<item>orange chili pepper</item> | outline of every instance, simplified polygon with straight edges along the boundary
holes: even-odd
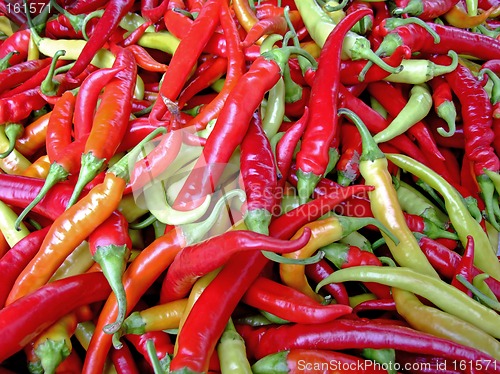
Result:
[[[443,15],[443,16],[447,23],[455,27],[460,28],[466,29],[475,27],[480,25],[484,23],[490,16],[494,12],[500,10],[500,6],[491,8],[484,12],[480,14],[475,16],[471,16],[458,5],[456,5]]]
[[[48,155],[42,155],[35,161],[26,169],[20,175],[27,176],[42,179],[46,178],[51,164]]]
[[[34,121],[25,127],[23,134],[20,138],[17,139],[15,148],[22,154],[27,157],[31,156],[35,153],[45,145],[46,135],[48,123],[52,112],[49,112],[44,115],[38,118]]]

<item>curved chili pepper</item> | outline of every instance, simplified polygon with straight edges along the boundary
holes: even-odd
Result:
[[[40,96],[38,88],[33,88],[11,96],[10,97],[0,98],[0,123],[15,122],[19,122],[27,118],[33,110],[41,109],[47,102]]]
[[[464,277],[468,282],[472,283],[473,274],[472,274],[474,255],[474,241],[473,237],[469,235],[467,238],[467,244],[460,262],[455,270],[455,273],[452,279],[451,284],[458,289],[465,293],[470,297],[472,297],[472,292],[460,282],[457,280],[457,276],[460,275]]]
[[[256,374],[269,374],[276,373],[284,369],[291,373],[297,373],[301,371],[310,370],[318,371],[318,368],[329,367],[329,370],[334,370],[340,372],[347,368],[350,373],[355,374],[368,373],[373,374],[377,373],[382,374],[384,370],[375,366],[369,366],[363,367],[364,362],[362,358],[349,354],[338,352],[316,349],[302,349],[298,348],[283,351],[265,356],[252,365],[252,371]]]
[[[264,234],[268,234],[268,228],[272,215],[276,197],[277,178],[275,158],[271,149],[271,145],[262,126],[260,115],[257,111],[251,119],[247,132],[241,144],[240,169],[241,175],[240,177],[243,184],[246,195],[246,201],[245,224],[249,230]]]
[[[379,310],[382,311],[396,311],[396,306],[394,301],[392,297],[388,299],[382,299],[368,300],[360,303],[356,305],[353,309],[353,314],[357,315],[360,313],[367,311]]]
[[[327,305],[323,306],[313,299],[291,288],[266,278],[260,277],[252,284],[243,297],[242,301],[247,304],[256,308],[264,310],[286,320],[293,322],[311,324],[327,322],[340,317],[351,312],[352,308],[347,305],[337,304]]]
[[[51,58],[46,58],[44,59],[40,59],[27,61],[16,64],[0,72],[0,94],[24,82],[39,71],[50,64]]]
[[[492,250],[487,236],[477,221],[473,218],[464,204],[461,197],[455,189],[441,177],[425,166],[400,155],[391,154],[386,157],[399,167],[412,173],[424,181],[439,192],[444,199],[448,214],[452,224],[456,231],[463,245],[466,245],[467,235],[473,235],[475,243],[475,257],[474,261],[475,265],[495,278],[500,279],[500,266]]]
[[[0,360],[4,360],[18,351],[33,337],[37,335],[53,323],[76,307],[105,299],[110,294],[110,289],[104,276],[98,272],[74,276],[45,285],[30,294],[0,310],[2,331],[8,333],[2,340],[0,344]],[[34,309],[32,305],[38,305]]]
[[[280,60],[288,56],[291,51],[298,52],[295,48],[289,47],[285,50],[274,50],[254,61],[249,69],[238,81],[229,94],[225,103],[218,117],[216,124],[203,149],[202,155],[195,164],[194,169],[203,173],[191,173],[183,185],[174,204],[178,209],[185,210],[186,206],[193,206],[193,202],[198,205],[203,198],[210,192],[210,185],[215,186],[224,168],[209,166],[213,165],[225,165],[236,148],[242,141],[248,128],[252,115],[260,104],[266,92],[274,86],[281,76],[281,66],[275,59],[279,56]],[[239,102],[244,98],[246,104],[243,108]],[[238,127],[233,126],[234,123],[241,123]]]
[[[123,70],[121,66],[116,68],[106,69],[100,69],[88,75],[83,81],[78,91],[76,98],[74,118],[74,135],[75,139],[79,139],[83,137],[87,137],[90,133],[92,128],[95,110],[100,92],[116,75],[119,71]]]
[[[399,6],[393,12],[393,14],[398,15],[406,14],[416,16],[421,19],[425,21],[430,21],[436,18],[441,16],[446,13],[457,4],[458,0],[401,0],[403,1],[398,1],[396,5]]]
[[[37,152],[41,147],[45,145],[45,140],[47,127],[51,113],[52,112],[48,112],[48,113],[38,118],[32,122],[28,125],[24,127],[24,131],[22,135],[16,141],[15,148],[22,154],[27,157],[31,156]]]
[[[360,160],[360,171],[366,183],[375,187],[373,191],[368,192],[372,212],[374,217],[391,230],[398,239],[399,244],[389,240],[387,243],[392,254],[396,261],[402,266],[407,266],[416,269],[422,273],[437,277],[438,276],[421,251],[412,233],[409,229],[406,223],[398,200],[396,191],[393,186],[391,177],[387,170],[387,159],[377,146],[366,127],[356,115],[343,111],[353,121],[360,132],[362,137],[363,147],[363,151]],[[389,204],[393,207],[388,210],[387,205]]]
[[[123,158],[109,169],[103,182],[95,187],[77,203],[58,217],[47,234],[38,253],[19,276],[7,300],[8,304],[29,293],[47,282],[68,255],[96,228],[111,215],[118,206],[125,188],[128,175],[127,164],[130,154]],[[148,141],[150,137],[146,137],[143,142]]]
[[[72,196],[69,203],[70,206],[75,203],[86,184],[90,182],[98,173],[114,154],[120,143],[125,133],[128,123],[132,108],[131,104],[137,72],[135,61],[131,52],[123,48],[119,48],[113,68],[124,68],[108,83],[101,99],[101,103],[95,114],[91,131],[85,144],[85,148],[81,158],[81,167],[77,182]]]
[[[11,65],[15,65],[22,62],[26,60],[28,53],[28,49],[30,37],[30,33],[29,29],[19,29],[6,39],[0,46],[0,59],[3,58],[12,52],[17,52],[11,57],[9,61]]]
[[[191,80],[181,92],[178,100],[180,108],[183,108],[185,103],[189,101],[191,98],[204,89],[208,88],[225,74],[227,69],[227,59],[222,57],[216,57],[199,66],[200,71],[203,67],[204,69]],[[202,66],[206,64],[209,66]]]
[[[486,93],[480,84],[466,67],[460,65],[455,71],[444,76],[453,91],[458,97],[462,107],[462,115],[464,127],[465,143],[465,151],[468,158],[474,163],[474,172],[480,186],[483,199],[486,206],[487,217],[491,224],[498,228],[499,224],[497,223],[496,214],[498,204],[494,201],[492,183],[490,179],[484,172],[485,169],[498,174],[500,167],[500,160],[498,156],[491,145],[495,136],[492,130],[491,104]]]
[[[242,47],[245,48],[249,47],[260,39],[263,35],[277,34],[284,35],[288,29],[288,25],[286,20],[283,15],[280,15],[269,18],[261,19],[252,25],[247,34],[242,42]]]
[[[149,116],[150,120],[159,125],[162,121],[162,118],[167,111],[172,111],[167,106],[166,102],[171,103],[175,103],[185,83],[209,39],[220,21],[218,16],[221,6],[221,1],[215,0],[209,0],[203,7],[200,13],[192,25],[186,37],[182,39],[175,52],[163,79],[169,83],[161,85],[160,94],[160,100],[156,101]]]
[[[99,264],[115,295],[120,304],[126,304],[126,298],[121,281],[127,260],[130,254],[132,243],[128,231],[128,224],[124,216],[115,210],[104,222],[91,233],[88,240],[90,252],[94,260]],[[116,319],[120,325],[126,316],[120,314]],[[127,305],[123,305],[119,308],[125,312]]]
[[[258,345],[254,353],[257,359],[282,350],[299,348],[306,349],[341,349],[358,348],[361,344],[363,347],[382,348],[390,347],[400,350],[418,353],[423,353],[450,359],[464,359],[483,360],[488,361],[494,358],[478,350],[441,338],[422,333],[407,327],[390,324],[384,324],[363,319],[355,320],[339,319],[325,324],[312,326],[299,324],[268,328],[261,333]],[[244,338],[248,337],[241,329],[240,333]],[[255,339],[252,335],[248,334],[249,339]],[[493,368],[492,372],[499,371]]]
[[[229,9],[223,4],[220,14],[220,20],[226,39],[228,66],[225,82],[223,88],[214,100],[202,108],[200,112],[188,125],[197,128],[204,128],[210,121],[218,116],[229,94],[233,89],[243,74],[246,66],[245,57],[241,48],[239,34],[235,23],[233,19],[230,15]]]
[[[147,71],[156,72],[165,72],[168,66],[157,61],[141,46],[136,44],[133,44],[125,47],[133,53],[136,62],[138,66]]]
[[[310,112],[308,123],[303,136],[300,150],[297,154],[298,182],[297,186],[299,197],[303,203],[310,196],[319,179],[325,172],[329,162],[329,151],[330,145],[335,135],[338,123],[338,118],[335,114],[337,109],[337,99],[340,82],[339,77],[341,55],[344,37],[354,24],[372,11],[368,9],[362,9],[348,15],[337,25],[328,38],[322,51],[318,64],[318,70],[312,87],[309,106]],[[325,98],[333,98],[326,101]]]
[[[455,28],[451,26],[439,25],[435,23],[425,23],[427,27],[434,31],[440,41],[436,44],[433,36],[420,25],[412,24],[413,19],[399,19],[391,18],[382,23],[378,29],[379,35],[384,36],[384,40],[381,44],[377,52],[391,54],[398,45],[408,45],[414,53],[416,52],[440,54],[447,54],[449,50],[454,50],[456,53],[470,55],[478,58],[484,60],[496,59],[500,58],[500,41],[488,36],[471,32],[467,30]]]
[[[339,186],[334,189],[326,191],[321,191],[321,185],[319,183],[317,190],[322,192],[320,196],[311,201],[296,208],[286,213],[282,214],[271,223],[270,231],[270,236],[291,238],[296,232],[297,228],[314,221],[315,217],[319,217],[331,211],[341,203],[355,195],[363,194],[374,189],[368,185],[355,185],[344,187]]]
[[[117,374],[139,374],[140,372],[137,366],[135,358],[130,350],[126,344],[119,349],[112,349],[110,355],[113,365],[116,370]]]
[[[427,219],[417,215],[404,212],[405,219],[407,224],[411,231],[416,232],[422,233],[432,239],[442,238],[446,238],[456,240],[459,238],[453,233],[445,230],[441,228],[433,222]]]
[[[326,258],[334,264],[337,268],[341,269],[359,266],[366,266],[370,265],[377,266],[382,266],[382,262],[371,252],[361,250],[359,247],[354,246],[341,243],[333,243],[323,248]],[[386,299],[390,298],[390,289],[385,286],[370,282],[363,283],[368,290],[374,294],[380,299]]]
[[[277,181],[277,189],[278,193],[275,200],[276,208],[278,210],[282,196],[281,191],[283,191],[290,172],[290,168],[292,163],[295,150],[307,124],[309,113],[308,107],[305,107],[301,118],[297,121],[289,128],[276,144],[275,154],[276,162],[276,166],[280,174],[280,177]]]
[[[153,368],[153,364],[149,352],[147,348],[148,341],[152,341],[155,348],[157,358],[160,362],[160,364],[164,361],[167,365],[170,359],[169,355],[173,354],[174,350],[174,346],[171,342],[168,334],[162,331],[150,331],[152,332],[147,332],[141,335],[127,335],[127,339],[134,347],[146,360]],[[167,366],[162,369],[166,370]]]
[[[134,2],[130,0],[111,0],[107,5],[101,18],[94,28],[93,33],[89,40],[86,44],[75,63],[67,73],[65,78],[69,81],[76,78],[92,60],[99,49],[101,48],[117,27],[120,21],[123,17],[133,6]]]
[[[0,306],[4,305],[8,295],[18,276],[34,256],[39,249],[44,238],[49,229],[49,227],[44,228],[44,229],[33,232],[21,240],[8,251],[0,260],[0,266],[3,276],[2,286],[0,289]]]
[[[163,303],[181,298],[186,295],[196,279],[223,265],[235,253],[247,250],[264,250],[276,253],[288,253],[299,250],[306,245],[311,236],[310,230],[305,230],[294,241],[285,241],[273,238],[260,233],[248,231],[232,231],[225,234],[207,240],[201,243],[186,247],[178,254],[172,263],[162,285],[162,290],[159,302]],[[199,259],[199,261],[193,262],[193,258]],[[205,254],[208,258],[204,259]],[[209,257],[211,261],[207,261]]]
[[[306,275],[314,282],[318,283],[335,271],[324,259],[323,259],[318,262],[314,264],[307,265],[305,269]],[[349,300],[346,288],[343,284],[334,284],[332,283],[325,286],[324,289],[326,291],[333,297],[338,304],[349,305]]]
[[[466,346],[471,347],[486,353],[498,360],[500,357],[500,345],[497,340],[478,328],[436,308],[422,304],[418,298],[410,292],[397,288],[393,288],[392,291],[398,313],[414,328],[417,330],[450,340]],[[432,319],[432,323],[427,322]]]
[[[449,25],[459,28],[463,29],[467,29],[476,27],[484,23],[494,12],[498,12],[498,6],[489,8],[479,15],[471,16],[459,6],[455,5],[445,13],[443,17]]]
[[[381,267],[367,266],[362,267],[343,269],[334,273],[317,286],[319,290],[323,283],[348,281],[373,281],[382,284],[403,289],[421,296],[427,299],[442,310],[451,314],[473,325],[494,337],[499,336],[498,326],[495,321],[499,318],[497,313],[491,309],[477,302],[458,289],[438,279],[417,272],[408,268],[385,267],[381,272]]]
[[[212,226],[223,205],[224,200],[220,200],[217,207],[213,211],[208,219],[203,222],[176,226],[154,241],[140,253],[138,257],[128,266],[123,278],[123,284],[127,297],[127,312],[130,312],[145,292],[171,263],[179,251],[187,245],[198,242]],[[112,343],[112,336],[101,331],[103,327],[112,322],[119,312],[115,296],[112,294],[104,306],[84,364],[84,371],[100,373],[105,362],[107,352]]]

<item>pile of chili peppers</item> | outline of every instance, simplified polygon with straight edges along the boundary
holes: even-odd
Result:
[[[0,310],[0,373],[403,373],[500,373],[500,201],[500,2],[496,0],[264,0],[11,0],[0,3]]]

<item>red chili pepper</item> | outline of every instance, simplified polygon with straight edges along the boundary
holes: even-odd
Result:
[[[179,97],[178,104],[180,108],[183,108],[185,103],[201,91],[209,87],[225,74],[227,69],[227,59],[222,57],[215,57],[215,58],[208,60],[199,67],[198,72],[182,91]]]
[[[348,199],[354,195],[366,193],[374,188],[372,186],[362,185],[355,185],[344,187],[340,186],[332,188],[323,188],[320,181],[316,189],[319,196],[312,200],[288,212],[281,215],[273,221],[270,227],[270,235],[278,237],[282,237],[291,238],[297,230],[297,224],[299,228],[315,219],[313,217],[323,215],[335,208],[342,202]]]
[[[0,71],[0,94],[24,82],[42,69],[50,64],[51,60],[49,57],[44,59],[30,60],[31,61],[22,62],[9,67],[7,69]]]
[[[341,62],[340,79],[343,85],[348,85],[359,84],[360,81],[367,83],[378,81],[383,79],[390,75],[390,73],[376,65],[371,65],[367,72],[363,72],[367,62],[362,60],[355,61],[347,60]],[[411,51],[409,47],[405,45],[401,46],[399,45],[391,56],[383,58],[383,61],[389,65],[389,66],[396,67],[400,66],[403,59],[409,59],[411,56]]]
[[[67,10],[74,14],[79,14],[88,13],[96,10],[106,5],[110,0],[77,0],[67,5]]]
[[[455,122],[457,114],[453,100],[451,89],[446,81],[443,77],[439,76],[433,78],[428,82],[431,87],[433,92],[432,95],[433,103],[435,111],[439,117],[445,120],[448,125],[448,131],[446,131],[442,128],[438,128],[437,131],[441,136],[446,137],[453,135],[456,126]]]
[[[481,67],[481,70],[488,69],[492,71],[496,74],[500,74],[500,59],[492,59],[483,63]]]
[[[246,194],[246,201],[245,224],[249,230],[265,234],[268,234],[268,228],[272,215],[275,204],[277,189],[277,177],[275,159],[270,143],[262,126],[262,120],[259,113],[256,110],[251,120],[246,134],[241,144],[240,169],[240,179]]]
[[[371,265],[378,266],[382,266],[381,261],[371,252],[362,250],[358,247],[345,244],[333,243],[331,248],[325,248],[325,257],[334,263],[335,266],[340,269],[358,266],[366,266]],[[370,282],[365,282],[364,285],[374,294],[380,299],[386,299],[390,298],[390,288],[386,286]]]
[[[404,212],[405,220],[407,224],[411,231],[416,232],[422,233],[427,236],[433,239],[442,238],[446,238],[454,240],[457,240],[458,238],[456,234],[442,229],[436,224],[431,221],[420,216]]]
[[[262,19],[260,20],[251,27],[242,43],[242,48],[248,48],[264,35],[277,34],[283,35],[287,32],[288,28],[287,22],[283,15],[278,15],[273,17]]]
[[[47,154],[50,160],[54,160],[61,157],[67,147],[72,141],[72,121],[76,98],[70,91],[66,91],[57,102],[53,109],[47,128],[46,143]]]
[[[353,314],[358,315],[359,313],[376,310],[379,311],[389,311],[396,312],[396,307],[395,302],[392,298],[384,299],[368,300],[360,303],[353,308]]]
[[[229,95],[243,74],[246,68],[246,61],[240,44],[240,40],[237,27],[230,13],[229,8],[223,4],[220,14],[220,21],[225,37],[225,42],[227,49],[228,67],[224,87],[214,100],[202,108],[200,112],[188,125],[197,128],[204,128],[212,119],[217,118]]]
[[[472,297],[472,291],[466,287],[457,279],[457,275],[463,276],[468,282],[472,283],[473,273],[474,247],[474,239],[470,234],[467,238],[467,244],[462,257],[455,271],[454,277],[452,279],[451,284],[458,289]]]
[[[75,111],[73,118],[74,124],[74,139],[87,138],[91,131],[98,99],[102,89],[115,77],[118,72],[122,71],[123,67],[114,67],[116,68],[104,69],[100,69],[88,75],[83,81],[76,96]]]
[[[126,335],[127,340],[134,346],[135,350],[139,352],[152,367],[153,367],[149,353],[147,348],[147,344],[150,339],[153,342],[158,360],[160,360],[160,362],[166,358],[169,359],[168,355],[172,355],[174,351],[174,346],[172,343],[168,334],[162,331],[153,331],[151,332],[147,332],[141,335],[136,335],[132,334]]]
[[[438,146],[443,147],[458,149],[464,149],[465,145],[465,139],[463,126],[459,123],[456,127],[455,131],[453,135],[449,137],[442,137],[437,131],[438,128],[444,128],[446,122],[436,116],[432,114],[426,118],[427,123],[429,124],[429,128],[435,139]]]
[[[65,14],[61,14],[54,18],[48,21],[45,26],[45,35],[52,39],[83,39],[83,35],[82,30],[76,31],[70,23],[68,19]],[[87,28],[90,29],[90,27]]]
[[[142,47],[134,44],[127,46],[127,49],[131,51],[138,66],[143,69],[147,71],[156,72],[165,72],[168,66],[157,61]]]
[[[309,277],[313,282],[318,283],[330,275],[334,272],[334,269],[323,259],[318,262],[314,264],[306,265],[305,269],[307,277]],[[342,283],[330,283],[323,289],[329,293],[335,300],[339,304],[349,305],[349,299],[347,291],[345,287]]]
[[[0,59],[6,57],[9,53],[13,52],[17,52],[9,60],[10,65],[15,65],[22,62],[26,60],[28,54],[28,50],[30,37],[30,33],[29,29],[19,29],[6,39],[0,46]],[[14,12],[7,12],[10,13],[16,13]]]
[[[41,179],[16,175],[0,174],[0,200],[13,206],[24,209],[38,194],[44,183]],[[54,220],[64,212],[72,190],[71,186],[63,184],[55,186],[47,194],[32,210],[34,212],[48,218]]]
[[[305,129],[308,120],[309,112],[308,108],[305,106],[302,117],[289,128],[277,143],[275,153],[276,163],[279,173],[279,177],[277,181],[277,186],[276,190],[277,192],[275,203],[274,213],[279,215],[277,211],[280,209],[280,205],[285,185],[290,173],[290,169],[295,151],[297,145]]]
[[[400,0],[396,2],[398,8],[392,13],[399,15],[406,14],[416,16],[421,19],[427,21],[431,21],[441,16],[447,12],[457,4],[459,0]]]
[[[499,157],[495,152],[492,145],[495,135],[492,129],[492,107],[487,94],[468,68],[460,65],[452,72],[445,75],[445,79],[449,83],[452,90],[459,100],[461,104],[461,112],[464,126],[465,144],[465,152],[467,156],[474,164],[474,172],[480,186],[483,199],[486,206],[487,217],[491,224],[498,228],[496,213],[498,207],[498,203],[493,196],[494,190],[493,183],[490,179],[484,172],[485,169],[493,172],[498,173],[500,169],[500,161]],[[446,57],[439,57],[438,61],[443,61]]]
[[[303,247],[310,239],[310,230],[305,231],[302,235],[295,240],[291,241],[286,241],[272,238],[260,233],[244,230],[231,231],[221,236],[214,237],[201,243],[186,247],[178,254],[172,263],[162,285],[162,289],[160,297],[160,303],[164,303],[182,298],[188,293],[191,287],[198,278],[225,264],[232,255],[244,251],[264,250],[282,254],[296,251]]]
[[[389,347],[400,350],[416,353],[428,354],[450,359],[464,360],[471,359],[477,362],[491,362],[492,357],[478,350],[441,338],[417,331],[408,327],[389,324],[384,324],[364,319],[352,320],[339,319],[320,325],[308,325],[298,324],[267,328],[261,335],[255,353],[257,359],[282,350],[299,348],[308,349],[325,349],[336,350],[355,349],[361,346],[365,348],[385,348]],[[492,367],[492,372],[499,372],[500,369]],[[241,335],[245,338],[245,334],[240,330]]]
[[[440,146],[439,149],[445,160],[443,161],[446,165],[448,169],[448,174],[450,177],[450,181],[455,185],[460,185],[460,179],[461,181],[460,172],[460,167],[457,156],[455,152],[449,148]]]
[[[8,122],[19,122],[25,119],[30,115],[32,111],[40,109],[46,104],[46,101],[40,96],[38,88],[33,88],[9,97],[1,98],[0,101],[0,123],[4,124]]]
[[[112,349],[110,355],[113,365],[116,370],[117,374],[139,374],[140,372],[136,365],[136,361],[134,357],[127,344],[123,344],[123,346],[119,349]]]
[[[258,309],[263,310],[291,322],[309,324],[324,323],[338,318],[351,312],[352,308],[347,305],[337,304],[323,305],[306,295],[292,288],[264,277],[259,277],[250,287],[244,295],[242,301],[246,304]]]
[[[500,59],[500,41],[489,36],[450,26],[441,25],[434,23],[425,23],[430,29],[434,31],[440,41],[436,43],[435,38],[425,29],[419,25],[410,23],[413,20],[390,18],[381,24],[377,31],[378,35],[384,36],[384,40],[377,51],[380,53],[384,52],[389,54],[399,45],[406,45],[410,47],[413,53],[417,52],[435,54],[441,54],[446,55],[450,50],[454,50],[456,53],[470,55],[483,60]]]
[[[410,371],[411,374],[461,374],[464,372],[453,367],[453,363],[448,360],[444,360],[432,355],[426,355],[401,351],[396,351],[396,361],[404,365],[410,365],[415,368]]]
[[[353,183],[359,176],[359,159],[362,149],[361,137],[355,126],[344,122],[341,127],[341,136],[340,141],[341,147],[340,158],[336,165],[337,175],[337,182],[342,185],[348,185]]]
[[[80,173],[72,196],[69,203],[70,206],[75,203],[84,187],[100,172],[103,167],[115,153],[126,131],[132,108],[131,101],[136,80],[137,68],[132,53],[126,49],[117,47],[118,51],[113,67],[121,69],[111,81],[107,84],[101,99],[101,103],[96,112],[91,130],[85,144],[85,148],[81,158],[81,164]]]
[[[211,186],[216,186],[223,169],[222,167],[209,167],[205,165],[226,165],[236,147],[240,145],[246,133],[253,114],[260,104],[266,92],[274,86],[281,76],[281,67],[274,59],[273,53],[283,54],[294,49],[287,49],[286,52],[280,52],[286,50],[271,51],[269,55],[263,56],[254,61],[249,70],[238,81],[229,94],[224,105],[219,114],[216,124],[203,149],[202,155],[194,166],[195,173],[191,173],[183,185],[174,204],[176,208],[182,210],[200,202],[210,191]],[[240,104],[243,99],[246,104],[243,108]],[[233,123],[239,123],[239,126],[234,126]]]
[[[167,111],[177,110],[172,108],[168,108],[166,102],[175,103],[191,72],[209,39],[214,32],[219,22],[219,14],[222,1],[218,0],[208,0],[189,30],[188,34],[180,42],[165,74],[163,80],[169,83],[161,85],[160,94],[160,99],[155,102],[149,117],[153,123],[161,124],[162,118]]]
[[[343,18],[329,36],[319,58],[318,67],[311,91],[309,106],[310,112],[308,124],[302,138],[301,148],[297,154],[298,182],[297,186],[299,197],[303,202],[311,195],[318,180],[325,172],[330,160],[330,146],[337,130],[338,122],[338,116],[336,115],[338,95],[340,83],[340,72],[342,44],[345,34],[363,17],[371,13],[371,9],[361,9]]]
[[[105,299],[110,294],[110,289],[105,278],[101,273],[95,272],[71,277],[49,283],[0,310],[0,326],[5,335],[0,342],[0,361],[3,361],[21,349],[32,339],[53,323],[77,307]]]
[[[66,79],[70,82],[83,72],[86,67],[91,61],[97,52],[106,42],[118,26],[120,21],[127,12],[132,8],[134,1],[130,0],[110,0],[106,7],[102,16],[94,28],[93,32],[79,56],[72,67],[66,74]]]
[[[461,261],[461,256],[456,252],[451,250],[437,241],[422,235],[419,238],[419,244],[429,261],[441,276],[449,280],[452,280],[455,274],[455,269],[457,269]],[[488,277],[485,281],[494,294],[498,297],[500,297],[500,282],[492,277]],[[482,273],[481,271],[474,266],[472,272],[473,277]]]
[[[48,231],[49,227],[44,228],[44,229],[33,232],[13,246],[0,260],[0,270],[2,273],[2,286],[0,289],[0,306],[4,306],[8,295],[18,276],[38,251],[45,236]]]

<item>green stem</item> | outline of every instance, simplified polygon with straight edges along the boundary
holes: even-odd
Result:
[[[16,142],[20,135],[21,136],[24,130],[24,126],[20,124],[16,123],[9,123],[5,125],[5,131],[4,131],[6,136],[9,141],[9,145],[7,150],[4,152],[0,153],[0,159],[2,159],[8,157],[12,152],[15,148]]]
[[[53,57],[47,77],[44,79],[40,86],[40,91],[44,94],[48,96],[53,96],[57,95],[58,89],[60,84],[58,81],[54,80],[54,76],[58,59],[66,54],[66,50],[58,50]]]
[[[275,262],[280,264],[297,265],[307,265],[314,264],[320,261],[324,256],[324,252],[319,251],[313,256],[308,258],[300,259],[289,258],[269,251],[262,251],[262,254],[268,259]]]
[[[11,66],[9,62],[12,56],[20,53],[17,51],[12,51],[10,52],[2,58],[0,60],[0,71],[2,71],[6,69]]]
[[[391,18],[386,20],[386,24],[385,26],[387,30],[392,30],[400,26],[411,24],[416,24],[422,27],[432,36],[434,40],[434,44],[440,44],[440,38],[436,31],[431,28],[426,22],[419,18],[415,17],[409,17],[404,19],[400,18]]]
[[[129,229],[138,230],[144,229],[154,223],[157,219],[154,215],[150,214],[147,218],[142,221],[134,223],[129,223]]]

